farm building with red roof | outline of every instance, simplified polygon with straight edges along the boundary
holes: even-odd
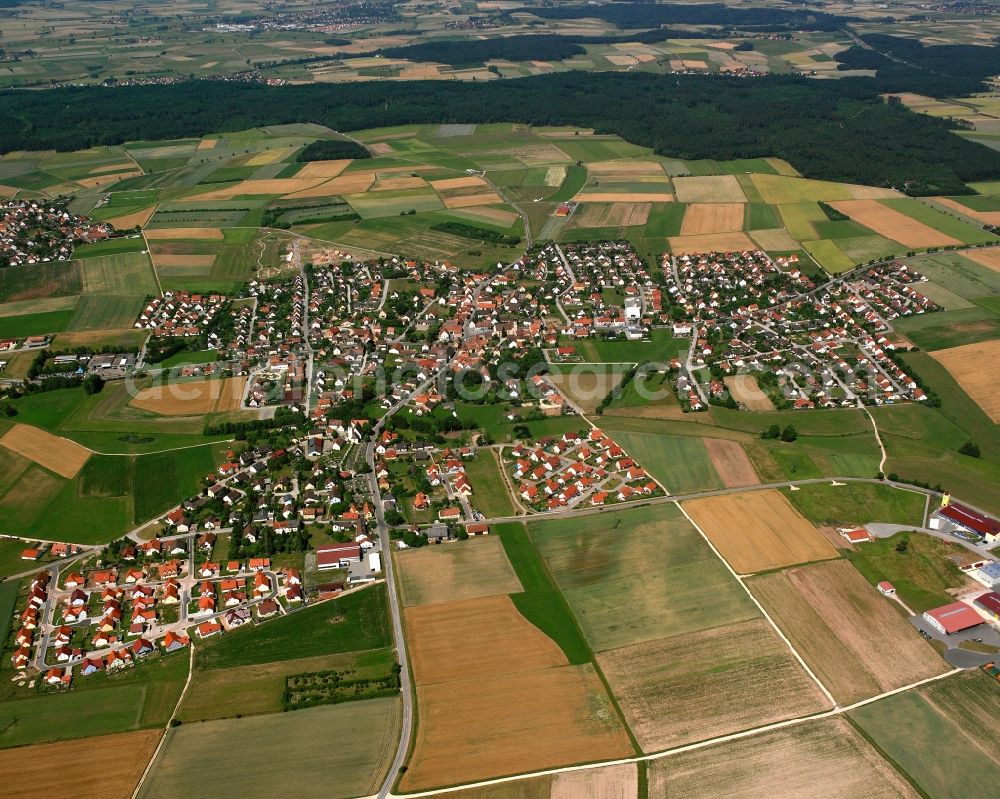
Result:
[[[937,608],[926,611],[923,615],[924,620],[940,632],[944,634],[952,634],[983,624],[984,620],[974,609],[965,603],[959,601]]]

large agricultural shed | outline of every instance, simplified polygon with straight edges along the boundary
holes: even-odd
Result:
[[[953,634],[982,624],[984,620],[975,610],[965,603],[959,601],[937,608],[926,611],[923,615],[924,619],[942,634]]]
[[[942,522],[959,527],[976,535],[990,545],[1000,540],[1000,522],[973,509],[957,503],[950,502],[942,507],[930,520],[930,528],[937,530],[942,528]]]

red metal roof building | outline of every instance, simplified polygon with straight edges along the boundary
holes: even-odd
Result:
[[[983,624],[984,620],[973,608],[963,602],[955,602],[948,605],[933,609],[924,613],[923,618],[940,632],[947,634],[952,634]]]
[[[317,548],[317,566],[321,570],[344,568],[350,563],[361,561],[361,546],[355,542],[342,544],[328,545]]]
[[[996,618],[1000,618],[1000,595],[996,592],[990,592],[981,595],[973,601],[974,603],[985,610]]]
[[[950,522],[974,533],[985,539],[990,543],[1000,538],[1000,522],[979,512],[955,502],[952,502],[938,511],[938,516]]]

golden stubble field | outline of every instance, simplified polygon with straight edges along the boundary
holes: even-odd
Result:
[[[868,199],[837,201],[830,204],[836,209],[853,220],[883,236],[909,247],[925,247],[951,245],[961,245],[961,242],[875,200]]]
[[[757,618],[698,632],[633,645],[598,654],[599,663],[641,748],[648,753],[829,709],[830,703],[764,618]]]
[[[43,430],[29,425],[17,424],[0,439],[0,444],[15,453],[29,459],[52,472],[68,479],[75,477],[92,454],[90,450],[73,441],[53,435]]]
[[[100,797],[104,799],[128,799],[132,794],[160,738],[161,729],[132,732],[0,750],[0,774],[7,774],[0,792],[2,796],[61,795],[61,784],[75,797]],[[98,765],[105,761],[115,753],[127,753],[114,768],[102,768]]]
[[[522,617],[508,596],[481,598],[407,608],[404,613],[417,691],[419,723],[409,765],[399,788],[411,791],[578,763],[629,756],[633,750],[623,726],[595,670],[590,665],[570,666],[560,647]]]
[[[136,408],[166,416],[181,416],[240,410],[246,377],[219,379],[201,379],[150,387],[142,389],[130,400],[129,405]]]
[[[654,761],[649,768],[649,799],[716,799],[721,796],[730,799],[804,799],[916,799],[920,796],[899,773],[845,720],[838,718],[810,722],[739,740],[709,747]]]
[[[837,551],[812,524],[797,512],[778,491],[766,490],[693,500],[683,503],[683,508],[708,537],[735,571],[744,574],[837,557]]]
[[[748,586],[818,677],[841,704],[848,704],[943,673],[949,667],[917,633],[896,609],[895,603],[880,595],[848,561],[837,560],[749,578]]]
[[[680,232],[682,236],[718,233],[738,232],[743,230],[744,208],[743,203],[699,203],[691,204],[686,208]]]
[[[523,590],[504,551],[499,537],[491,536],[456,544],[405,550],[394,554],[399,567],[401,599],[405,607],[465,599],[516,593]]]
[[[994,423],[1000,424],[1000,370],[995,365],[1000,357],[1000,340],[992,340],[935,351],[930,353],[933,358],[943,365],[961,387],[979,406]],[[992,363],[993,367],[985,366]]]

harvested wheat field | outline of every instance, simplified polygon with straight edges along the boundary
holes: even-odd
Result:
[[[848,561],[838,560],[750,578],[748,585],[809,666],[840,703],[847,704],[939,674],[947,669],[946,664],[887,600],[878,593]]]
[[[951,210],[976,220],[983,224],[987,224],[993,226],[1000,225],[1000,211],[978,211],[959,202],[945,197],[934,197],[934,201],[939,204],[945,206]]]
[[[409,765],[399,787],[404,792],[574,764],[632,756],[633,748],[599,677],[591,665],[567,666],[518,673],[513,670],[494,678],[467,679],[416,687],[420,720]]]
[[[160,738],[162,732],[158,729],[132,732],[0,750],[0,773],[8,774],[7,788],[13,789],[13,779],[16,774],[16,791],[6,796],[60,793],[54,787],[56,778],[54,768],[65,774],[72,774],[72,795],[82,797],[101,797],[105,799],[128,799],[132,794]],[[94,768],[94,764],[106,759],[113,752],[129,752],[114,769]]]
[[[667,192],[651,192],[605,191],[586,188],[574,198],[577,202],[639,203],[670,202],[674,201],[674,194]]]
[[[704,438],[704,443],[712,464],[727,488],[757,485],[760,481],[750,460],[742,446],[739,442],[722,439]]]
[[[381,191],[398,190],[418,188],[423,188],[427,186],[427,182],[422,178],[418,176],[391,176],[378,179],[370,189],[372,191]]]
[[[743,231],[744,204],[738,203],[697,203],[690,205],[686,208],[680,233],[684,236],[704,234],[734,232]]]
[[[798,249],[800,244],[783,228],[774,228],[776,229],[756,230],[749,231],[749,235],[757,244],[762,249],[769,252],[785,252]]]
[[[304,188],[298,191],[285,195],[284,199],[333,196],[356,193],[361,193],[367,191],[374,181],[376,176],[374,172],[365,171],[339,176],[308,188]]]
[[[837,718],[810,722],[657,760],[649,766],[648,799],[713,799],[724,796],[728,799],[803,799],[916,799],[919,795],[910,785],[847,721]]]
[[[339,176],[352,162],[351,158],[334,160],[313,161],[305,165],[296,173],[296,177],[303,178],[333,178]]]
[[[27,458],[52,472],[66,478],[74,478],[92,454],[90,450],[71,440],[59,437],[33,426],[22,424],[17,424],[0,439],[0,445],[17,454]]]
[[[994,271],[1000,272],[1000,248],[983,248],[963,251],[961,254],[965,257],[973,261]]]
[[[452,215],[462,218],[466,218],[475,221],[483,221],[495,223],[508,227],[514,224],[519,218],[518,214],[501,208],[487,207],[482,206],[462,210]]]
[[[1000,357],[1000,340],[992,340],[930,352],[931,356],[943,365],[964,390],[994,422],[1000,424],[1000,369],[983,366],[991,363],[995,365]]]
[[[282,161],[300,148],[294,147],[285,147],[256,153],[250,156],[243,164],[245,166],[262,166],[274,164]]]
[[[224,240],[223,230],[216,228],[154,228],[144,231],[144,236],[148,240]]]
[[[308,179],[294,178],[280,179],[273,179],[245,180],[232,186],[203,193],[191,195],[189,199],[200,201],[214,199],[224,200],[246,195],[287,195],[306,190],[314,187],[322,183],[323,178],[314,178]]]
[[[711,252],[728,252],[733,251],[756,250],[756,246],[746,234],[741,232],[732,232],[700,235],[669,237],[671,252],[676,255]]]
[[[437,191],[447,191],[460,188],[477,187],[489,188],[487,182],[479,177],[471,176],[442,179],[431,181],[431,186]]]
[[[605,161],[587,163],[587,170],[591,177],[607,182],[635,182],[668,183],[669,180],[660,163],[655,161]]]
[[[199,142],[196,148],[198,150],[211,149],[215,147],[218,140],[210,138],[208,139],[204,139]]]
[[[566,176],[566,166],[550,166],[547,170],[544,179],[544,185],[555,188],[561,186]]]
[[[734,399],[745,406],[750,411],[766,412],[775,410],[773,403],[769,397],[760,389],[755,376],[748,374],[738,374],[725,377],[724,382]]]
[[[674,184],[675,192],[679,202],[690,203],[746,203],[747,199],[736,177],[732,175],[722,176],[690,177],[674,177]]]
[[[453,209],[484,205],[500,204],[504,201],[496,194],[492,192],[487,193],[450,197],[441,197],[446,208]]]
[[[830,203],[835,209],[848,216],[854,221],[871,229],[881,235],[908,247],[923,247],[953,245],[962,245],[960,241],[872,199],[842,201]]]
[[[180,266],[204,269],[206,270],[211,268],[215,260],[216,255],[181,255],[161,254],[154,252],[150,253],[154,264],[157,268],[174,267]]]
[[[559,646],[523,617],[517,610],[508,596],[492,596],[406,608],[404,613],[415,680],[418,686],[460,680],[490,678],[512,673],[519,673],[565,665],[568,661]]]
[[[111,224],[118,230],[129,230],[137,226],[142,227],[147,223],[159,206],[153,205],[141,210],[133,213],[108,219],[107,222]]]
[[[777,490],[765,490],[694,500],[683,503],[683,509],[707,536],[734,570],[742,574],[837,557],[837,551],[805,518],[798,513]]]
[[[648,753],[829,709],[830,703],[764,618],[757,618],[698,632],[645,642],[598,654],[598,661],[633,733],[643,751]]]
[[[515,574],[498,537],[489,536],[451,545],[404,550],[395,555],[400,572],[400,592],[404,606],[424,605],[456,600],[516,593],[524,590]]]
[[[78,179],[73,182],[85,187],[92,188],[123,180],[127,178],[140,176],[143,174],[142,170],[133,170],[111,174],[107,174]]]
[[[588,198],[584,197],[588,202],[580,207],[570,220],[570,227],[609,227],[645,225],[651,208],[651,203],[590,203]]]
[[[552,779],[550,799],[635,799],[638,794],[638,772],[635,764],[621,764],[606,767],[567,772],[554,775]]]
[[[246,378],[238,377],[221,380],[203,379],[172,383],[141,389],[128,404],[133,407],[166,416],[199,415],[214,412],[239,410]]]

